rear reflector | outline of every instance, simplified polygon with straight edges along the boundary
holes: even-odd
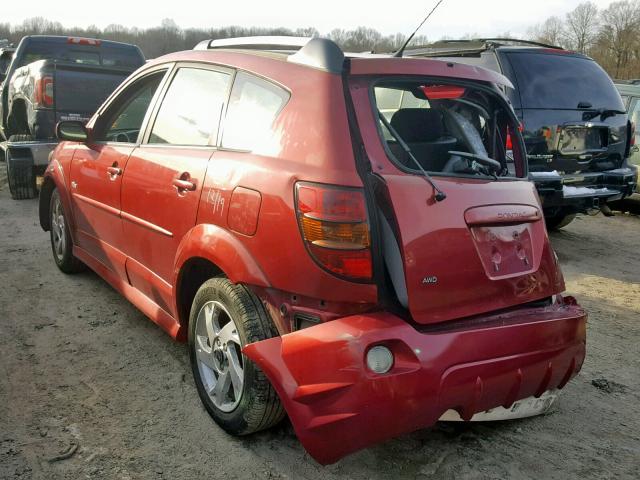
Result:
[[[361,189],[300,182],[296,186],[296,206],[300,230],[307,249],[312,257],[320,266],[334,274],[348,279],[363,280],[370,280],[372,276],[372,264],[370,246],[369,226],[366,209],[364,194]]]

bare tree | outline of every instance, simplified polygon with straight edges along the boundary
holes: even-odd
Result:
[[[615,77],[631,74],[629,67],[633,59],[637,65],[637,58],[633,58],[638,41],[638,33],[640,26],[640,4],[636,1],[622,0],[611,4],[602,13],[602,26],[599,41],[601,48],[608,52],[614,63],[609,68]]]
[[[562,46],[565,42],[566,35],[563,21],[558,16],[551,16],[541,24],[534,27],[529,31],[529,36],[540,42],[553,45]]]
[[[574,10],[567,14],[565,31],[566,31],[567,42],[572,49],[582,53],[587,53],[591,46],[595,43],[598,33],[599,22],[597,6],[591,2],[585,2],[578,5]]]

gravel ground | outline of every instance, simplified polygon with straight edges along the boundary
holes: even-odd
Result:
[[[132,479],[233,478],[324,478],[385,479],[389,478],[444,479],[639,479],[640,471],[640,218],[631,215],[581,217],[551,239],[562,263],[568,289],[590,311],[587,358],[581,373],[569,384],[551,413],[536,418],[502,423],[463,425],[443,424],[364,450],[328,467],[320,467],[303,451],[288,422],[266,432],[240,439],[227,436],[213,422],[200,405],[189,370],[186,346],[177,344],[92,272],[67,277],[57,270],[51,258],[48,236],[37,225],[37,201],[11,201],[5,188],[0,188],[0,469],[0,478],[74,479],[87,478]]]

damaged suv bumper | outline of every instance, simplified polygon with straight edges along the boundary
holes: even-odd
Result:
[[[523,309],[417,330],[401,318],[387,312],[350,316],[277,337],[247,345],[244,353],[261,367],[279,394],[300,441],[312,457],[322,464],[333,463],[345,455],[393,437],[433,425],[449,408],[456,411],[467,421],[476,413],[500,406],[508,408],[517,400],[533,396],[538,397],[549,390],[562,388],[580,369],[585,355],[586,313],[566,298],[564,303],[558,303],[542,308]],[[384,345],[393,352],[394,362],[390,372],[380,375],[374,373],[366,367],[366,354],[371,346]]]
[[[577,212],[581,212],[591,209],[596,209],[608,202],[619,200],[633,194],[636,189],[638,175],[635,167],[626,167],[602,172],[587,172],[579,174],[573,174],[561,175],[556,172],[530,172],[529,177],[535,184],[545,210],[557,208],[570,208]]]

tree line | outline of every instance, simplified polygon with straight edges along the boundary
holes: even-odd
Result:
[[[143,29],[115,24],[109,25],[102,29],[92,25],[85,28],[78,27],[66,28],[59,22],[51,21],[42,17],[35,17],[25,20],[22,24],[13,26],[8,23],[0,23],[0,39],[7,39],[16,45],[23,36],[40,34],[78,36],[118,41],[135,44],[139,46],[147,58],[154,58],[164,54],[182,50],[192,49],[200,40],[261,35],[310,36],[320,36],[318,30],[312,27],[295,29],[229,26],[206,29],[194,28],[181,29],[172,19],[164,19],[158,27]],[[345,50],[355,52],[373,51],[386,52],[397,50],[405,40],[404,34],[384,35],[374,29],[362,26],[352,30],[334,29],[327,36],[338,43]],[[428,40],[423,36],[417,36],[412,43],[424,44]]]
[[[601,65],[615,79],[640,79],[640,0],[624,0],[611,3],[606,9],[601,10],[592,2],[588,1],[580,4],[572,11],[563,17],[552,16],[530,30],[529,35],[532,39],[545,43],[560,46],[589,55]]]
[[[610,4],[606,9],[600,10],[593,2],[585,1],[563,17],[552,16],[527,31],[527,38],[585,53],[595,59],[612,77],[621,79],[640,78],[640,0],[622,0]],[[60,23],[40,17],[32,17],[17,25],[0,22],[0,38],[17,44],[24,35],[43,34],[79,36],[112,40],[136,44],[141,48],[147,58],[152,58],[175,51],[191,49],[201,40],[260,35],[319,36],[320,32],[312,27],[298,29],[230,26],[208,28],[181,28],[171,19],[164,19],[159,26],[145,29],[114,24],[102,28],[92,25],[85,28],[77,27],[65,27]],[[338,43],[345,50],[355,52],[389,52],[397,50],[407,37],[403,34],[385,35],[374,29],[362,26],[351,30],[335,29],[325,35]],[[417,36],[411,43],[415,45],[425,45],[428,41],[426,36]],[[462,38],[472,38],[470,34]]]

